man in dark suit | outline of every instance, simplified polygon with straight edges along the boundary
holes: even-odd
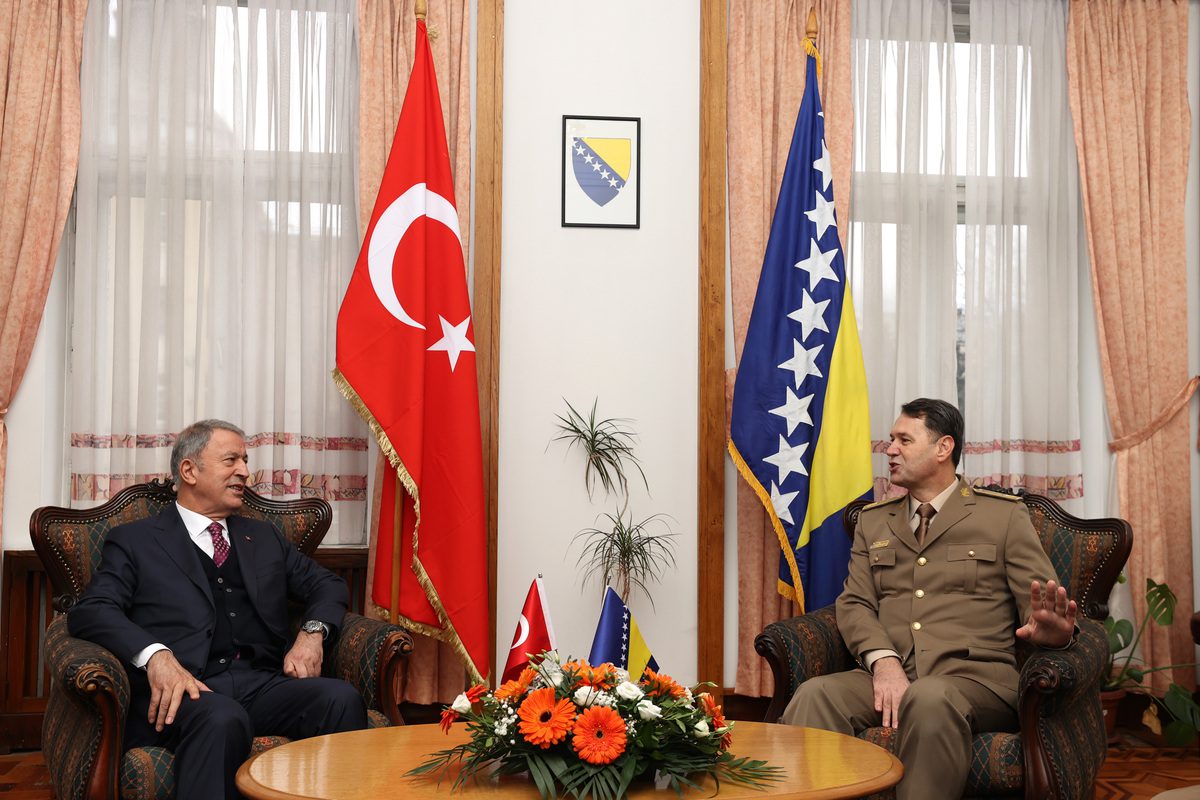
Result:
[[[1023,504],[1014,497],[971,487],[956,474],[963,446],[963,418],[956,408],[945,401],[920,399],[905,404],[891,432],[887,453],[892,484],[908,488],[908,495],[866,507],[859,517],[846,584],[836,603],[837,624],[848,649],[859,661],[860,669],[815,678],[801,684],[783,716],[785,722],[850,734],[878,725],[897,728],[898,754],[906,773],[897,788],[898,800],[961,797],[970,767],[972,734],[980,731],[1015,730],[1018,674],[1015,657],[1015,636],[1047,648],[1069,646],[1078,609],[1056,578]]]
[[[132,689],[125,739],[126,747],[161,746],[175,751],[178,799],[238,798],[234,778],[256,734],[300,738],[367,727],[364,702],[348,682],[320,677],[325,647],[336,637],[348,603],[345,582],[301,554],[269,524],[237,516],[249,474],[244,433],[234,425],[214,419],[194,423],[179,434],[170,458],[178,502],[157,516],[112,529],[104,544],[101,563],[79,602],[68,613],[70,634],[95,642],[117,655],[126,665]],[[289,647],[287,597],[303,602],[305,622]]]

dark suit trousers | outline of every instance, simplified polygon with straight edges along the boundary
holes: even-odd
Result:
[[[150,702],[144,676],[137,682],[131,700],[126,739],[126,747],[156,746],[171,749],[175,755],[175,774],[178,800],[204,800],[240,798],[235,785],[236,771],[249,756],[253,736],[283,736],[293,739],[366,728],[366,709],[357,691],[345,681],[329,678],[292,679],[277,672],[252,669],[239,663],[224,673],[204,679],[211,692],[202,692],[198,701],[184,696],[173,724],[158,734],[146,721]]]

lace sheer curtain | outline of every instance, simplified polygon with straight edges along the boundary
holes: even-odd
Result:
[[[352,0],[203,0],[92,0],[85,28],[77,231],[71,287],[70,470],[72,504],[87,505],[103,501],[127,484],[166,473],[173,433],[197,418],[218,417],[237,423],[247,431],[254,489],[273,498],[324,496],[336,510],[328,545],[365,542],[367,443],[365,429],[330,381],[337,308],[354,265],[358,243],[354,150],[357,113],[356,3]]]
[[[1062,500],[1082,496],[1078,393],[1078,278],[1085,267],[1077,167],[1067,97],[1065,57],[1066,4],[1061,0],[917,0],[854,4],[855,179],[850,256],[870,392],[877,495],[890,493],[884,450],[899,404],[917,396],[936,396],[957,402],[967,418],[964,472],[969,478],[1028,488]]]

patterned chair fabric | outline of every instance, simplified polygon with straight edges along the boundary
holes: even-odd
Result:
[[[174,754],[162,748],[138,748],[121,753],[130,689],[124,666],[108,650],[68,635],[65,615],[58,614],[46,631],[46,655],[51,681],[43,727],[44,756],[58,800],[165,800],[174,796]],[[159,513],[175,496],[167,483],[156,481],[127,488],[103,505],[86,511],[47,507],[35,510],[30,523],[31,538],[54,586],[56,611],[65,612],[76,601],[98,566],[105,536],[115,526]],[[346,679],[360,691],[367,705],[371,728],[402,723],[396,692],[399,661],[412,651],[412,637],[402,628],[347,612],[338,641],[325,663],[325,675]],[[331,525],[331,508],[324,500],[272,501],[246,490],[242,515],[271,522],[307,556],[313,553]],[[256,753],[288,741],[282,737],[257,737],[251,751]]]
[[[1099,700],[1100,687],[1108,660],[1107,639],[1101,622],[1107,615],[1107,600],[1132,547],[1132,530],[1126,521],[1114,518],[1083,520],[1066,513],[1054,501],[1039,495],[1022,493],[1033,524],[1061,580],[1080,607],[1079,638],[1068,650],[1044,650],[1019,644],[1017,656],[1021,666],[1018,701],[1019,733],[982,733],[974,737],[972,762],[965,797],[1053,798],[1059,800],[1091,797],[1092,784],[1106,753],[1106,738]],[[807,678],[856,668],[856,664],[839,634],[833,605],[769,625],[755,640],[755,649],[770,664],[776,686],[765,720],[777,721],[798,686]],[[858,736],[895,753],[895,730],[872,727]],[[864,502],[847,507],[843,521],[851,537]]]

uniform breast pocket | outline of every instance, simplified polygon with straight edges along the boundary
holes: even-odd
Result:
[[[992,544],[954,544],[948,546],[947,590],[951,592],[974,593],[978,584],[978,577],[981,562],[986,567],[996,561],[996,546]]]
[[[882,594],[891,583],[896,561],[896,551],[892,549],[879,549],[870,552],[869,560],[875,586],[877,593]]]

